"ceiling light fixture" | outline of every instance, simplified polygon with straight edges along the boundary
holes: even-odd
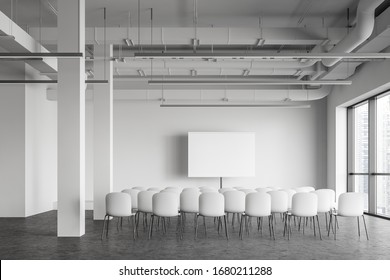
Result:
[[[259,38],[258,40],[257,38],[256,45],[258,47],[260,47],[264,45],[265,43],[265,39],[263,38]]]
[[[244,69],[242,75],[243,76],[248,76],[250,72],[250,70],[246,69]]]
[[[199,46],[200,42],[200,40],[196,38],[192,38],[191,40],[191,44],[194,48],[195,47]]]
[[[125,44],[129,47],[133,47],[134,45],[134,43],[132,39],[124,39]]]
[[[273,108],[294,108],[299,109],[310,108],[311,106],[307,104],[277,104],[167,104],[165,103],[160,105],[160,107],[170,108],[181,107],[202,107],[206,108],[225,107],[254,107]]]
[[[137,71],[139,75],[139,76],[144,77],[146,76],[144,71],[142,69],[138,69]]]
[[[190,71],[190,75],[193,76],[197,76],[197,71],[195,69],[191,69]]]
[[[353,81],[345,80],[321,80],[312,81],[290,80],[269,80],[257,81],[249,80],[251,81],[243,80],[149,80],[148,83],[150,85],[159,85],[163,84],[172,85],[351,85]]]

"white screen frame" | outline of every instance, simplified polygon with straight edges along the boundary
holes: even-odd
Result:
[[[255,132],[188,132],[188,177],[255,177]]]

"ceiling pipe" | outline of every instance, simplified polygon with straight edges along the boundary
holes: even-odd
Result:
[[[357,10],[357,14],[356,27],[334,47],[330,51],[329,53],[348,53],[353,51],[357,47],[367,40],[371,35],[373,31],[375,20],[375,9],[385,0],[360,0]],[[331,58],[329,59],[325,59],[321,62],[327,67],[331,67],[341,60],[341,58]]]

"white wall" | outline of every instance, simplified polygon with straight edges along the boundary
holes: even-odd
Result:
[[[161,108],[155,103],[133,103],[129,101],[114,101],[114,190],[119,191],[124,188],[134,186],[193,186],[206,185],[219,187],[219,178],[187,178],[187,132],[192,131],[245,131],[256,132],[256,178],[228,178],[224,180],[224,186],[290,186],[313,185],[318,188],[326,187],[326,100],[312,102],[311,109],[244,108]]]
[[[53,209],[53,204],[57,199],[57,103],[46,100],[46,85],[31,84],[26,86],[26,144],[26,193],[26,216],[28,216],[43,212],[48,211]]]
[[[57,173],[56,148],[57,144],[56,103],[46,100],[46,87],[42,85],[0,85],[0,92],[0,209],[0,217],[24,217],[53,209],[53,204],[56,199],[57,189]],[[35,72],[23,62],[17,67],[10,67],[3,63],[0,68],[0,76],[4,79],[24,79],[26,69],[30,79]]]
[[[25,99],[24,90],[24,85],[1,85],[0,88],[0,217],[24,217],[25,213],[25,205],[24,201],[25,195],[25,171],[24,167],[25,157],[25,149],[24,145],[25,129],[24,122],[25,118],[24,103]]]

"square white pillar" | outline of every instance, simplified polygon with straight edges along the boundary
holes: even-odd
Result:
[[[85,69],[84,58],[64,58],[59,60],[58,69],[58,232],[58,236],[64,236],[75,237],[84,235],[85,231]],[[58,31],[59,35],[58,46],[58,52],[79,52],[84,53],[85,43],[85,0],[58,0]]]
[[[93,191],[94,205],[94,209],[93,216],[95,220],[102,220],[106,214],[105,203],[105,195],[113,191],[113,82],[113,64],[110,59],[113,53],[112,44],[105,46],[95,46],[94,55],[97,59],[94,63],[94,78],[100,80],[108,80],[108,84],[94,84],[94,167],[94,187]]]

